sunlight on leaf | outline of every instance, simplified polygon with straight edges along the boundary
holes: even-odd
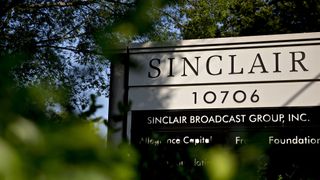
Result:
[[[11,146],[2,139],[0,137],[0,179],[11,180],[17,180],[22,179],[21,162],[17,153]]]
[[[120,33],[126,37],[130,38],[131,37],[137,34],[137,32],[136,27],[132,24],[128,22],[127,23],[123,23],[119,25],[115,28],[115,32],[119,32]]]
[[[236,156],[232,153],[230,149],[224,147],[218,146],[211,149],[206,156],[208,158],[209,162],[207,168],[208,174],[211,179],[218,180],[229,180],[233,178],[236,172],[237,165]]]
[[[35,145],[43,141],[41,132],[39,130],[36,125],[32,122],[28,120],[21,117],[9,126],[9,131],[19,140],[24,144]]]

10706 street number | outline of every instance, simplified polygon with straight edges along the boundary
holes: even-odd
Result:
[[[228,100],[230,99],[235,102],[238,103],[250,102],[255,103],[259,102],[260,98],[256,89],[252,92],[246,92],[242,90],[230,91],[218,91],[220,92],[208,91],[207,91],[203,93],[193,92],[192,91],[194,104],[198,104],[200,102],[199,101],[203,102],[207,104],[220,103],[224,103]]]

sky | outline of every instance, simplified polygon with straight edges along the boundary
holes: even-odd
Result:
[[[101,96],[97,98],[97,105],[102,105],[103,107],[98,109],[95,113],[94,117],[100,117],[104,119],[108,119],[108,112],[109,102],[109,98],[103,97],[105,96]],[[99,135],[101,135],[103,137],[107,137],[107,127],[102,123],[98,123],[96,127],[97,127],[99,131]]]

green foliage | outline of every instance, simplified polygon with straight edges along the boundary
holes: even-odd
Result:
[[[106,0],[98,1],[94,0],[80,1],[66,1],[57,0],[49,1],[42,0],[38,1],[3,1],[0,8],[0,55],[13,54],[24,52],[28,55],[23,62],[17,65],[12,71],[16,80],[21,87],[38,84],[49,81],[54,86],[61,88],[67,87],[70,91],[69,98],[71,106],[75,111],[82,111],[88,107],[90,99],[87,95],[93,92],[106,97],[109,96],[110,54],[114,53],[115,48],[122,47],[139,38],[148,31],[152,30],[157,9],[163,5],[164,1],[159,0],[155,1],[122,1]]]
[[[268,156],[265,154],[267,149],[259,144],[251,143],[253,144],[243,145],[238,148],[233,148],[226,146],[217,146],[213,147],[206,152],[204,157],[208,160],[208,164],[206,167],[206,169],[210,180],[211,179],[219,180],[244,179],[266,179],[265,174],[266,166],[268,162]]]
[[[67,90],[57,88],[49,83],[42,84],[25,87],[18,87],[10,74],[10,69],[26,57],[26,55],[16,55],[1,56],[1,73],[5,76],[1,78],[0,93],[0,160],[0,179],[12,180],[33,179],[123,179],[135,179],[136,175],[135,168],[137,160],[136,154],[129,145],[117,149],[105,147],[105,141],[97,135],[97,131],[92,122],[88,121],[88,117],[98,106],[91,105],[90,109],[81,115],[76,115],[67,109],[62,109],[63,105],[58,108],[58,104],[69,104],[65,97],[68,96]],[[48,104],[49,100],[55,103],[56,107],[51,106],[55,104]]]
[[[2,1],[0,8],[0,152],[0,179],[12,180],[31,179],[137,179],[136,169],[138,156],[136,152],[128,145],[106,148],[106,142],[97,133],[94,122],[107,121],[103,118],[90,118],[100,106],[96,104],[96,95],[88,96],[88,94],[95,94],[108,96],[110,58],[115,53],[114,49],[137,38],[153,28],[152,14],[153,9],[162,5],[163,1],[119,1],[109,0],[97,1],[93,0],[83,1],[62,1],[58,0],[48,1],[42,0],[38,1]]]
[[[216,37],[220,26],[223,24],[222,20],[228,16],[227,7],[233,1],[206,1],[193,1],[184,8],[185,15],[189,19],[185,25],[182,32],[184,38],[190,38],[194,39],[208,37]]]
[[[135,175],[134,168],[136,160],[134,154],[129,147],[123,147],[118,151],[103,148],[103,143],[90,127],[88,123],[82,123],[75,125],[62,125],[65,127],[48,127],[38,126],[30,120],[20,118],[10,124],[6,132],[7,135],[0,139],[0,144],[1,150],[0,155],[2,160],[0,164],[0,171],[1,179],[70,179],[70,177],[77,179],[135,179]]]
[[[311,32],[319,31],[320,23],[320,2],[316,0],[307,0],[303,1],[299,0],[251,0],[247,1],[235,0],[226,1],[220,0],[196,0],[194,1],[185,1],[185,3],[177,3],[171,7],[174,8],[179,5],[179,16],[169,14],[165,14],[165,16],[175,17],[175,21],[172,21],[176,28],[180,30],[183,39],[206,38],[234,36],[272,34],[288,33]]]

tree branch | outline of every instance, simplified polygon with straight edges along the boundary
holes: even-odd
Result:
[[[103,55],[103,54],[96,52],[98,51],[90,50],[81,50],[74,48],[60,46],[48,45],[38,45],[35,47],[42,48],[50,48],[64,50],[71,51],[77,53],[95,54],[96,55]]]
[[[96,0],[87,0],[85,1],[70,1],[66,2],[62,1],[54,2],[44,2],[36,4],[22,4],[18,6],[21,8],[40,9],[43,8],[61,7],[65,7],[80,6],[88,5],[98,3],[100,2]],[[130,7],[132,6],[132,3],[123,2],[116,0],[107,0],[107,2],[111,3],[124,5]]]
[[[47,39],[45,39],[37,41],[38,44],[46,43],[51,42],[55,42],[63,40],[73,39],[79,37],[87,35],[89,33],[80,33],[82,34],[77,34],[70,36],[63,36],[55,38]]]
[[[23,4],[18,7],[22,8],[39,9],[44,8],[61,7],[79,6],[92,4],[98,2],[95,0],[88,0],[86,1],[72,1],[66,2],[62,1],[54,2],[44,2],[36,4]]]
[[[177,26],[177,27],[181,28],[185,28],[185,27],[181,22],[180,24],[180,19],[179,19],[171,14],[167,12],[164,10],[160,10],[160,12],[168,17],[174,21]]]

